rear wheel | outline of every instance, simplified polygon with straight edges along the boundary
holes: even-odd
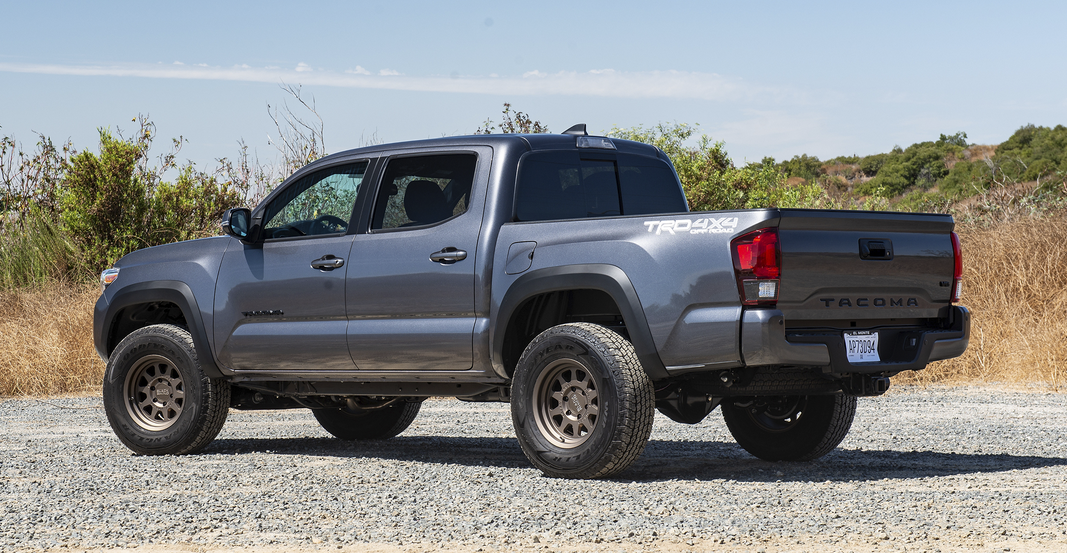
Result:
[[[109,358],[104,377],[103,396],[105,411],[111,426],[121,441],[134,452],[148,455],[193,453],[203,448],[217,436],[227,418],[230,396],[229,382],[208,378],[201,369],[191,335],[186,329],[172,325],[152,325],[134,331],[121,341]]]
[[[824,456],[838,446],[849,431],[855,415],[857,403],[856,396],[835,395],[763,397],[738,401],[724,401],[721,406],[725,422],[731,433],[739,445],[754,456],[769,461],[808,461]]]
[[[421,407],[421,402],[406,402],[402,401],[378,408],[362,410],[352,410],[343,408],[331,409],[313,409],[312,412],[322,428],[334,436],[344,440],[382,440],[394,437],[409,427],[416,417]]]
[[[643,451],[651,432],[654,413],[654,390],[639,361],[632,345],[618,334],[601,326],[587,323],[571,323],[550,328],[534,339],[521,356],[514,377],[511,404],[513,421],[519,443],[529,460],[549,477],[598,478],[616,474],[630,466]]]

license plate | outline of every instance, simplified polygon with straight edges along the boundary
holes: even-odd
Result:
[[[878,333],[874,331],[858,331],[856,332],[845,332],[844,336],[847,358],[850,363],[860,363],[879,362],[880,358],[878,352]]]

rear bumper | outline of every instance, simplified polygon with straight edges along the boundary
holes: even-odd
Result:
[[[826,367],[830,373],[871,374],[923,369],[929,362],[958,357],[967,349],[970,332],[970,314],[967,308],[960,306],[950,306],[947,328],[872,328],[880,332],[879,352],[882,362],[851,364],[847,358],[842,330],[786,331],[782,312],[775,309],[753,309],[745,311],[742,318],[741,349],[744,364],[748,366],[783,365]]]

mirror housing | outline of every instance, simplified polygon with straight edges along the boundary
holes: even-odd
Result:
[[[231,236],[245,242],[250,241],[251,215],[251,210],[247,208],[233,208],[226,211],[222,216],[221,227],[223,234]]]

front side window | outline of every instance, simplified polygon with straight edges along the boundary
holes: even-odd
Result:
[[[346,233],[357,195],[367,167],[366,161],[324,169],[314,172],[289,185],[283,192],[273,199],[264,214],[264,235],[267,239],[336,234]]]
[[[440,222],[465,212],[468,206],[477,160],[475,154],[448,154],[397,158],[390,160],[385,170],[375,203],[374,214],[371,228],[379,230],[427,226]]]

